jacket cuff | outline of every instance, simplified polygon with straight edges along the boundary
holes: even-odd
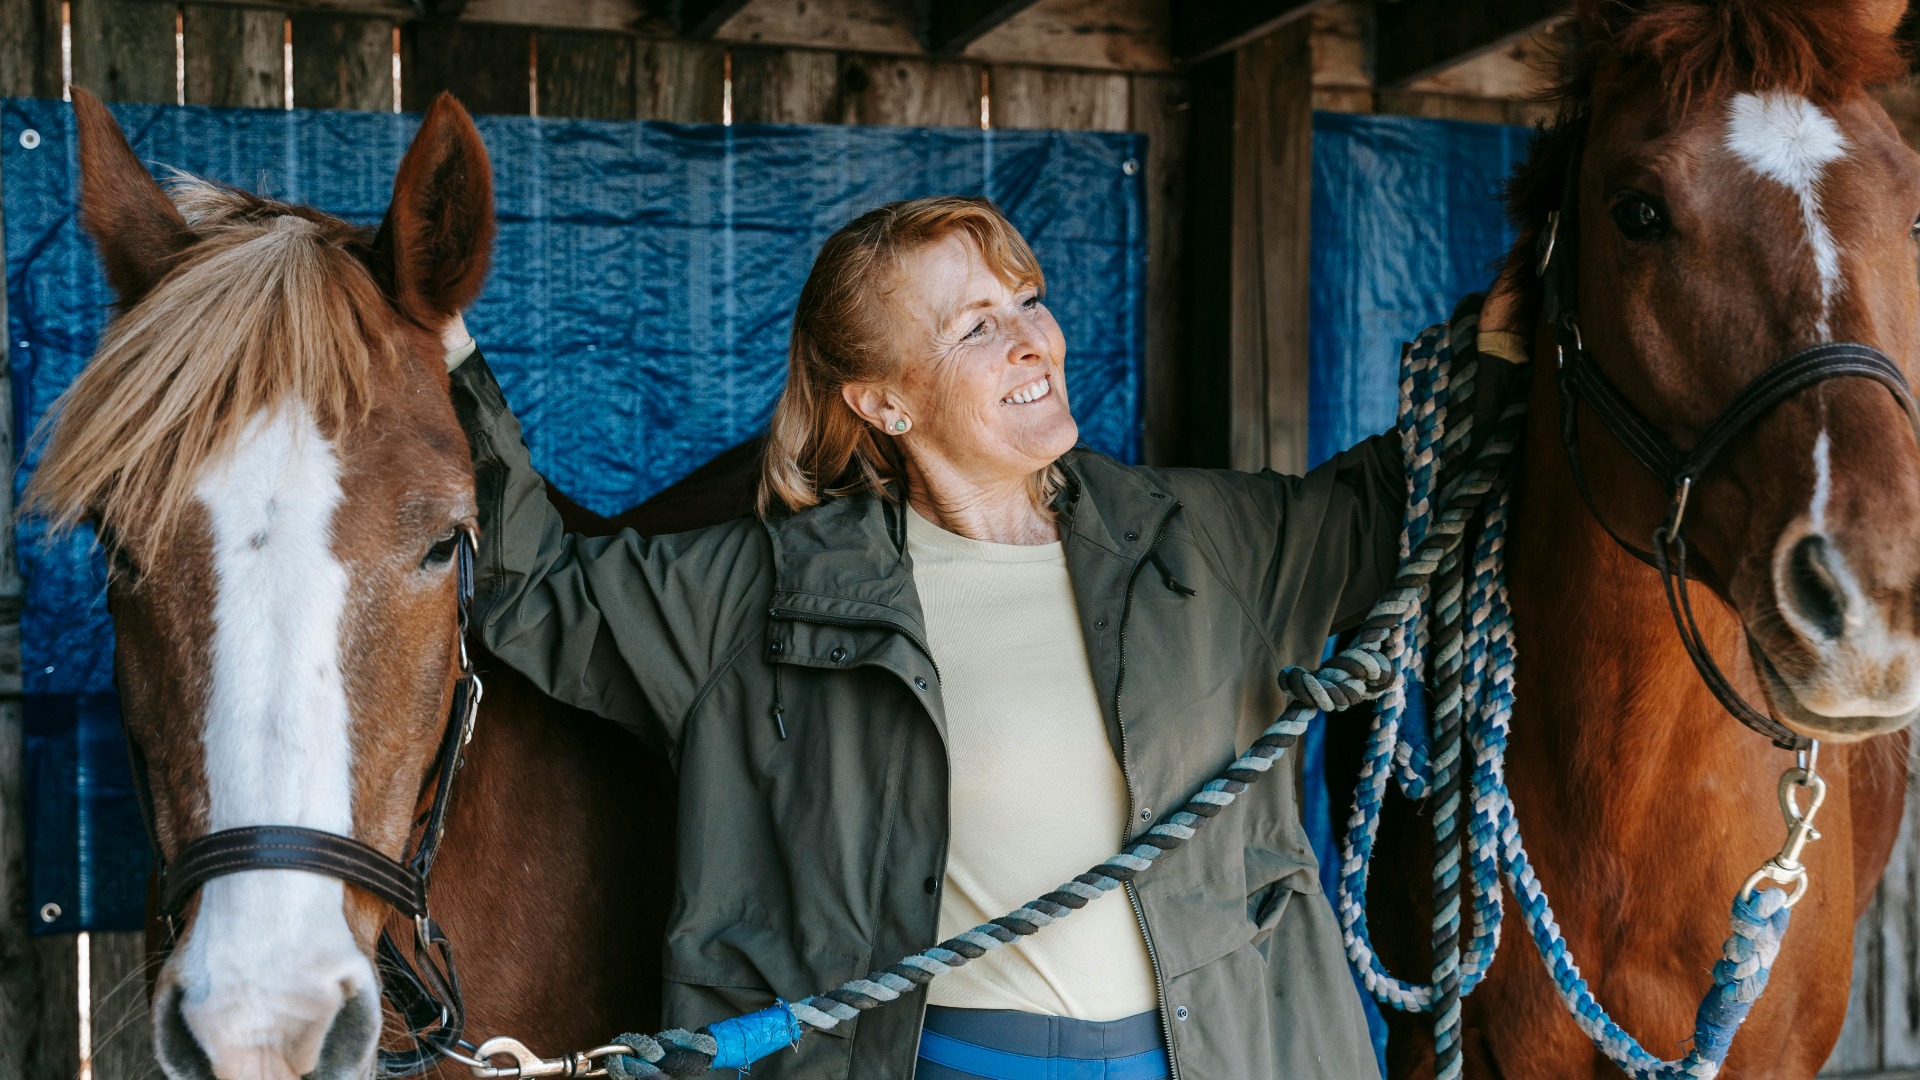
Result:
[[[504,395],[484,356],[477,347],[450,374],[450,386],[456,415],[463,427],[471,434],[489,428],[508,410]]]

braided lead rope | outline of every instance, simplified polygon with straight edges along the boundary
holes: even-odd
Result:
[[[1738,1028],[1763,990],[1788,924],[1787,893],[1770,888],[1735,897],[1728,936],[1696,1016],[1693,1045],[1685,1056],[1668,1062],[1648,1052],[1612,1020],[1584,982],[1524,848],[1503,768],[1513,704],[1514,638],[1503,560],[1509,506],[1505,488],[1486,503],[1464,596],[1465,628],[1450,619],[1447,595],[1433,605],[1442,627],[1430,641],[1414,626],[1401,626],[1400,634],[1422,644],[1399,655],[1400,673],[1415,679],[1459,654],[1465,657],[1458,702],[1465,712],[1464,734],[1474,762],[1466,791],[1471,804],[1466,847],[1476,929],[1453,971],[1438,948],[1434,985],[1409,984],[1394,978],[1381,966],[1368,939],[1363,898],[1387,780],[1395,773],[1407,798],[1427,798],[1439,789],[1441,771],[1459,752],[1457,738],[1449,755],[1443,742],[1443,715],[1454,703],[1437,681],[1432,754],[1402,732],[1406,695],[1397,685],[1383,694],[1368,739],[1342,854],[1339,912],[1351,964],[1377,999],[1400,1010],[1436,1012],[1436,987],[1451,976],[1469,993],[1490,964],[1498,945],[1502,879],[1518,900],[1529,933],[1569,1011],[1597,1048],[1635,1080],[1695,1080],[1716,1076]],[[1439,398],[1431,366],[1468,365],[1472,357],[1445,355],[1471,326],[1470,315],[1425,334],[1403,358],[1401,427],[1410,465],[1407,537],[1416,538],[1429,528],[1432,446],[1459,433],[1425,404]],[[1442,992],[1436,1019],[1436,1074],[1458,1077],[1461,1065],[1457,1020]],[[1437,903],[1434,928],[1458,931],[1459,910]],[[1470,375],[1462,374],[1457,399],[1470,401]],[[1426,604],[1414,602],[1407,617],[1425,622]],[[1460,806],[1443,802],[1435,817],[1456,814]],[[1435,861],[1442,874],[1454,863],[1442,854]],[[1511,409],[1494,441],[1503,441]],[[1433,584],[1450,591],[1451,581]]]

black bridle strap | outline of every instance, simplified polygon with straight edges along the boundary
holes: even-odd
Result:
[[[233,873],[260,870],[301,870],[337,879],[367,890],[410,918],[426,915],[426,882],[406,866],[358,840],[330,832],[293,826],[247,826],[207,834],[188,844],[164,871],[161,907],[166,915],[177,916],[190,898],[205,882]]]
[[[1582,347],[1567,352],[1562,371],[1568,389],[1590,408],[1612,435],[1673,494],[1683,479],[1699,477],[1729,442],[1781,402],[1823,381],[1843,377],[1868,378],[1888,388],[1919,436],[1920,418],[1904,373],[1885,354],[1868,346],[1852,343],[1826,343],[1804,349],[1775,363],[1746,385],[1717,417],[1691,450],[1681,452],[1634,408],[1597,367]]]

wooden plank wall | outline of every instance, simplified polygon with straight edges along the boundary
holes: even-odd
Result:
[[[1149,194],[1149,293],[1146,455],[1165,462],[1178,454],[1180,414],[1159,404],[1173,399],[1181,326],[1179,297],[1188,105],[1185,80],[1172,74],[1052,69],[974,59],[941,60],[889,54],[650,38],[612,31],[401,21],[389,17],[147,0],[71,0],[72,79],[111,101],[184,102],[217,106],[286,107],[289,55],[294,106],[388,111],[395,107],[395,54],[400,57],[401,106],[416,110],[445,88],[476,112],[720,122],[729,65],[735,121],[978,126],[985,92],[993,126],[1145,131],[1151,138],[1145,168]],[[25,936],[22,814],[0,811],[0,1032],[0,1079],[71,1080],[78,1072],[77,938]],[[132,1080],[158,1075],[151,1059],[143,942],[137,932],[89,935],[94,1078]],[[0,95],[58,97],[61,89],[60,0],[0,0]],[[0,549],[0,808],[20,806],[19,585],[8,530]],[[10,449],[9,411],[0,410],[0,454]],[[10,512],[10,486],[0,484],[0,521]]]

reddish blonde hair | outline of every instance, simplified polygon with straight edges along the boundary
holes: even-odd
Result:
[[[1045,287],[1041,269],[1027,242],[988,198],[944,196],[895,202],[869,212],[846,225],[825,242],[802,289],[794,316],[787,383],[774,411],[758,490],[758,508],[762,518],[780,509],[797,512],[834,496],[868,492],[885,499],[898,499],[905,472],[900,449],[847,406],[841,391],[846,384],[883,380],[898,361],[887,346],[887,318],[880,302],[904,255],[956,235],[966,237],[996,276],[1009,286]],[[1039,501],[1059,485],[1057,467],[1036,480]]]

